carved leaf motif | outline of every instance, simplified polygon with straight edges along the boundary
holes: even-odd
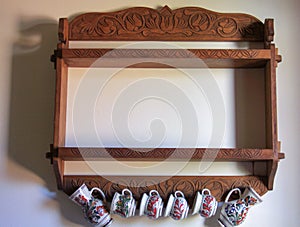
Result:
[[[207,15],[205,14],[195,13],[197,14],[192,14],[190,17],[190,25],[193,30],[199,32],[208,30],[210,26],[210,21]]]
[[[95,30],[99,35],[112,35],[116,33],[118,29],[117,28],[117,20],[115,18],[109,17],[105,17],[107,18],[101,18],[99,19],[96,27]]]
[[[219,18],[217,32],[223,37],[228,37],[232,36],[238,31],[238,27],[236,21],[234,19],[230,18],[221,18],[220,20]]]
[[[194,183],[193,183],[189,181],[184,180],[180,181],[176,184],[174,185],[174,189],[182,191],[195,191]]]
[[[156,14],[152,15],[154,14],[150,14],[145,16],[145,20],[146,28],[151,29],[153,29],[157,27],[158,21],[158,16]]]
[[[183,13],[181,12],[177,12],[175,15],[175,17],[177,21],[177,28],[180,29],[185,29],[188,25],[186,21],[185,19],[184,21]]]
[[[136,32],[140,29],[141,29],[144,23],[143,22],[143,17],[139,14],[135,13],[131,13],[127,15],[125,15],[124,19],[125,23],[125,27],[127,31],[131,31]]]
[[[244,156],[248,158],[254,158],[260,155],[262,153],[258,151],[254,153],[249,151],[247,151],[243,153],[243,157]]]
[[[228,186],[226,183],[226,181],[220,182],[222,181],[211,180],[207,180],[209,181],[204,182],[201,188],[203,189],[206,188],[210,189],[213,193],[213,195],[217,198],[221,198],[225,192],[225,188],[229,187]]]
[[[241,14],[223,14],[210,11],[201,8],[189,7],[172,10],[166,7],[160,10],[138,7],[140,8],[131,8],[117,12],[107,13],[93,13],[76,17],[70,24],[70,29],[69,38],[72,40],[83,40],[87,39],[102,40],[111,40],[111,38],[118,40],[131,39],[138,40],[183,40],[187,37],[193,37],[193,40],[212,40],[226,38],[233,38],[233,40],[247,39],[252,40],[263,40],[263,24],[255,18],[249,15]],[[149,39],[148,36],[152,37]]]
[[[75,26],[79,28],[79,33],[87,33],[89,35],[93,34],[95,31],[95,23],[92,21],[88,20],[84,17],[76,23]]]
[[[154,189],[157,190],[165,201],[169,195],[177,190],[182,190],[191,205],[196,191],[199,191],[207,187],[211,192],[219,201],[225,198],[229,190],[236,187],[243,188],[250,186],[261,195],[268,191],[267,189],[263,182],[264,182],[263,178],[253,176],[235,177],[183,177],[185,178],[178,177],[170,178],[157,184],[157,179],[150,177],[131,177],[123,182],[130,182],[127,185],[122,183],[122,177],[115,177],[112,182],[104,177],[96,176],[87,177],[75,176],[67,176],[64,181],[64,191],[71,195],[74,191],[84,183],[90,188],[94,187],[98,187],[105,192],[107,199],[112,199],[112,197],[116,191],[120,192],[125,188],[129,188],[133,193],[134,196],[138,201],[144,192],[149,193],[149,191]],[[145,185],[146,182],[150,186],[139,186],[141,185]]]

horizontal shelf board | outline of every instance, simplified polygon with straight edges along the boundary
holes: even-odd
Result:
[[[75,176],[63,176],[63,190],[69,195],[71,194],[84,183],[90,188],[97,187],[102,189],[106,195],[107,199],[111,200],[115,192],[121,192],[125,187],[131,190],[136,200],[139,202],[143,193],[149,193],[149,191],[154,189],[158,191],[164,200],[167,201],[169,195],[177,190],[182,190],[188,200],[190,207],[196,193],[196,192],[206,188],[210,189],[211,193],[216,197],[218,201],[224,200],[229,190],[236,187],[242,188],[249,187],[254,188],[256,192],[262,195],[267,192],[267,188],[265,185],[266,177],[250,176],[171,176],[167,177],[147,176]]]
[[[96,61],[99,59],[89,58],[82,59],[78,58],[66,58],[65,63],[70,67],[78,67],[80,68],[85,67],[98,68],[96,67],[109,68],[170,68],[263,68],[266,64],[267,60],[248,59],[247,61],[239,59],[240,60],[224,59],[218,60],[206,59],[200,62],[200,65],[198,59],[165,59],[163,64],[157,62],[158,60],[154,58],[150,59],[141,59],[137,62],[143,62],[141,63],[136,63],[136,60],[128,59],[104,59],[100,61]]]
[[[182,49],[180,48],[189,49],[263,49],[264,47],[263,42],[249,42],[245,41],[245,42],[241,41],[237,43],[236,41],[187,41],[162,41],[156,42],[158,41],[145,41],[141,42],[131,41],[97,41],[93,40],[77,41],[79,40],[74,41],[70,40],[69,43],[69,48],[78,49],[83,49],[102,48],[137,49]]]
[[[68,160],[99,159],[104,159],[111,160],[112,158],[116,159],[125,160],[137,161],[142,160],[166,160],[164,159],[173,160],[182,160],[180,161],[189,160],[211,160],[213,159],[217,161],[237,161],[274,160],[274,154],[272,149],[251,149],[229,148],[214,149],[212,148],[156,148],[154,149],[148,148],[83,148],[59,147],[57,156],[64,160]]]
[[[207,68],[251,68],[264,67],[268,59],[271,59],[271,53],[269,49],[189,49],[109,49],[60,49],[58,55],[58,56],[63,58],[66,64],[70,67],[121,67],[144,68]]]
[[[88,176],[93,175],[101,175],[112,176],[116,175],[121,176],[128,176],[132,175],[141,176],[168,176],[176,174],[176,176],[217,176],[221,175],[228,176],[244,176],[253,175],[253,162],[187,162],[187,163],[176,161],[161,162],[157,161],[138,162],[130,161],[118,161],[113,160],[109,161],[64,161],[64,175],[84,175]],[[162,173],[161,169],[165,169]]]

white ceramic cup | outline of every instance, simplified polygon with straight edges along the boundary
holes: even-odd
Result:
[[[163,205],[163,201],[159,194],[156,190],[151,190],[148,196],[145,192],[143,195],[140,206],[140,216],[145,215],[151,219],[156,219],[160,217],[162,213]]]
[[[188,216],[189,206],[185,198],[183,193],[180,191],[176,191],[174,194],[174,196],[171,194],[168,201],[164,217],[169,216],[175,220],[180,220],[184,219]]]
[[[106,203],[106,199],[105,195],[101,189],[95,187],[90,192],[87,187],[84,183],[83,185],[76,190],[69,198],[73,201],[78,205],[81,206],[84,212],[85,217],[90,223],[99,227],[104,227],[110,226],[113,220],[110,216],[109,212],[107,211],[105,203]],[[93,191],[98,191],[98,192],[101,196],[103,200],[97,198],[93,196]]]
[[[216,201],[215,197],[211,195],[211,193],[209,189],[203,189],[202,192],[203,193],[197,192],[194,200],[194,204],[192,210],[192,215],[198,214],[198,213],[203,217],[208,218],[213,216],[216,212],[218,206],[218,202]]]
[[[122,217],[127,218],[135,215],[136,206],[136,202],[134,198],[133,197],[132,192],[128,189],[123,189],[121,194],[117,192],[115,193],[111,203],[111,213],[120,215]]]

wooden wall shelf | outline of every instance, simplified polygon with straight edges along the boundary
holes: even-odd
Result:
[[[273,19],[266,19],[264,23],[251,15],[234,13],[219,13],[196,7],[188,7],[172,10],[166,6],[158,10],[142,7],[130,8],[116,12],[96,13],[88,13],[79,15],[70,21],[65,18],[59,19],[59,43],[52,57],[56,70],[56,95],[54,133],[54,140],[51,151],[47,153],[47,158],[51,159],[56,175],[58,187],[70,195],[84,182],[90,187],[96,186],[103,189],[110,199],[115,192],[129,186],[136,198],[140,198],[141,194],[154,188],[166,199],[169,194],[177,190],[182,190],[191,202],[195,192],[204,188],[209,188],[218,200],[223,200],[226,192],[235,187],[243,188],[251,186],[261,195],[273,189],[273,183],[279,160],[284,158],[284,154],[280,152],[280,143],[277,137],[276,80],[276,66],[282,60],[273,42],[274,33]],[[68,77],[73,76],[68,74],[68,67],[120,67],[125,65],[129,67],[150,68],[166,68],[170,67],[191,68],[263,68],[265,80],[265,108],[266,148],[208,148],[156,148],[146,153],[144,148],[138,149],[122,148],[69,147],[65,146]],[[264,163],[268,171],[265,175],[239,176],[172,176],[161,182],[155,183],[162,176],[103,176],[65,175],[64,166],[66,161],[99,160],[104,161],[112,157],[117,160],[142,161],[156,161],[168,159],[178,161],[189,158],[193,161],[201,161],[205,154],[206,158],[216,157],[215,161],[230,161],[243,162]],[[69,48],[69,41],[206,41],[219,42],[224,41],[241,42],[261,42],[265,48],[253,49],[141,49]],[[141,186],[144,182],[155,182],[150,186]],[[160,59],[162,63],[155,63],[155,59]],[[136,64],[136,59],[143,63]],[[199,58],[204,64],[199,65]],[[130,186],[123,183],[130,182]]]

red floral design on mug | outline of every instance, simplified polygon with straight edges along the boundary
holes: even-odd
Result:
[[[75,202],[76,202],[81,205],[84,206],[86,205],[88,201],[86,197],[80,194],[78,196],[74,198]]]
[[[81,185],[69,198],[77,204],[82,207],[85,218],[91,223],[97,225],[98,227],[102,227],[106,226],[107,227],[111,224],[113,220],[108,212],[105,207],[106,199],[104,192],[101,189],[97,188],[93,188],[90,192],[89,190],[85,184]],[[99,194],[102,198],[102,199],[97,198],[93,196],[93,191],[97,190]]]
[[[175,194],[175,198],[172,207],[170,215],[174,220],[181,220],[185,218],[186,218],[189,208],[189,207],[183,193],[180,191],[176,191]]]
[[[200,212],[201,214],[201,216],[207,217],[211,217],[210,216],[214,208],[214,206],[215,202],[214,197],[213,197],[210,195],[206,195],[204,199],[203,200],[202,204],[202,208]]]
[[[160,197],[157,195],[152,195],[154,196],[150,196],[148,202],[147,206],[146,213],[149,217],[156,218],[158,209],[158,202]]]
[[[214,215],[216,211],[218,203],[217,202],[214,196],[212,196],[209,189],[203,189],[202,192],[202,203],[200,209],[200,215],[206,218],[208,218]]]
[[[140,206],[140,216],[145,215],[150,218],[152,219],[156,219],[160,217],[162,212],[163,206],[163,201],[159,194],[156,190],[151,190],[148,196],[145,192],[143,195]]]
[[[172,215],[173,219],[178,220],[180,220],[184,212],[185,207],[183,202],[179,199],[176,199],[174,204],[173,211]]]

